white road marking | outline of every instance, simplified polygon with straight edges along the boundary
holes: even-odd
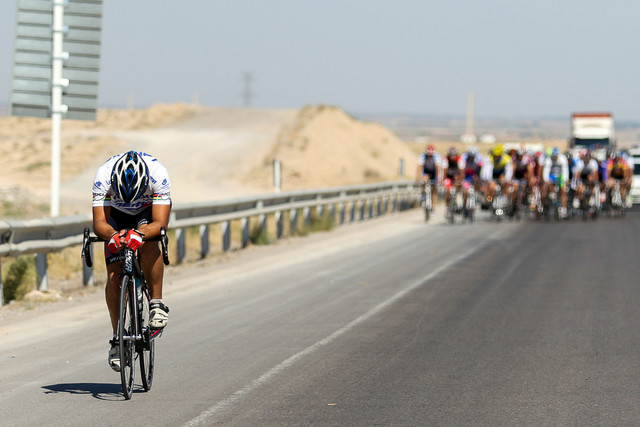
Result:
[[[211,418],[217,415],[223,410],[231,406],[259,387],[272,379],[304,357],[332,343],[356,327],[372,318],[414,290],[424,285],[438,274],[477,251],[482,245],[467,251],[443,264],[428,274],[412,283],[407,287],[349,323],[321,340],[293,355],[248,384],[224,399],[218,402],[184,425],[184,427],[191,427],[201,425],[211,421]]]

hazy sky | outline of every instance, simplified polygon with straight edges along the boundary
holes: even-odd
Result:
[[[640,56],[637,45],[640,38],[640,0],[364,0],[194,0],[172,1],[144,0],[105,0],[103,12],[103,38],[99,106],[123,107],[130,93],[137,107],[160,102],[190,101],[195,93],[204,105],[242,106],[243,72],[253,73],[253,107],[295,108],[314,103],[335,104],[354,114],[370,113],[465,114],[468,91],[474,94],[476,116],[568,116],[574,110],[611,110],[618,119],[640,120]],[[0,9],[0,104],[9,102],[16,0],[3,0]]]

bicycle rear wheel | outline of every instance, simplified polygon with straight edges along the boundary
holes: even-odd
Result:
[[[142,299],[142,308],[139,314],[141,321],[139,322],[143,332],[142,334],[143,338],[138,349],[141,377],[144,390],[149,391],[152,385],[154,369],[155,341],[151,336],[151,331],[149,327],[150,311],[149,307],[150,303],[148,294],[144,291]]]
[[[130,276],[124,276],[121,283],[118,329],[118,334],[120,357],[120,369],[122,389],[125,399],[129,400],[131,397],[134,383],[135,371],[135,326],[134,322],[135,314],[135,308],[130,293]]]

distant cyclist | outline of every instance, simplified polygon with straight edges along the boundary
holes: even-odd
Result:
[[[567,158],[561,154],[558,148],[554,147],[551,152],[550,156],[546,158],[543,167],[543,178],[542,197],[546,204],[549,194],[557,190],[561,201],[560,217],[564,218],[567,214],[567,199],[566,184],[569,174]]]
[[[105,255],[108,277],[105,294],[113,331],[108,361],[112,369],[120,371],[119,347],[115,339],[118,319],[120,287],[120,276],[122,255],[120,251],[124,245],[134,250],[139,249],[141,260],[141,266],[148,281],[151,295],[149,324],[151,328],[162,329],[167,323],[169,310],[162,300],[162,291],[164,267],[157,242],[145,242],[145,240],[159,236],[161,228],[167,228],[171,209],[170,182],[166,168],[154,157],[142,152],[130,151],[112,157],[97,170],[93,185],[93,228],[95,235],[105,240]]]
[[[416,181],[424,185],[431,185],[432,209],[435,207],[437,196],[437,181],[440,169],[441,160],[435,151],[435,147],[430,144],[425,148],[427,149],[420,156],[418,160],[418,165],[416,173]]]
[[[448,151],[446,156],[443,161],[444,181],[446,190],[445,195],[445,202],[447,206],[449,206],[450,198],[450,190],[452,186],[458,191],[460,191],[463,176],[464,172],[462,168],[463,161],[457,149],[452,146]]]
[[[469,189],[472,188],[476,191],[479,191],[480,185],[480,173],[483,164],[483,160],[476,147],[472,145],[462,157],[461,168],[464,173],[464,181],[463,185],[464,195],[464,204],[466,205]]]
[[[578,163],[575,176],[578,183],[577,188],[577,197],[582,200],[585,190],[589,190],[590,194],[598,184],[598,180],[599,178],[597,161],[592,157],[592,153],[589,149],[584,149],[579,152],[580,160]]]
[[[613,188],[615,182],[618,182],[620,189],[621,197],[623,201],[626,201],[627,193],[632,177],[632,169],[619,152],[613,152],[607,166],[608,170],[607,175],[610,181],[608,187],[609,189]]]
[[[492,149],[488,158],[484,163],[481,173],[481,177],[488,182],[487,193],[487,202],[491,204],[496,195],[496,190],[499,185],[504,195],[508,193],[509,185],[513,175],[513,166],[511,157],[504,152],[504,146],[500,144]]]

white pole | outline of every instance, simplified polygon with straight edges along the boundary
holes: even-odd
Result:
[[[60,152],[61,140],[61,121],[63,112],[62,97],[62,91],[63,81],[62,77],[63,57],[63,35],[64,29],[63,24],[64,4],[64,0],[54,0],[53,5],[53,29],[52,76],[52,102],[51,111],[52,115],[51,152],[51,202],[50,211],[52,218],[60,215],[60,172],[61,156]]]
[[[281,191],[282,180],[281,169],[281,162],[277,159],[273,159],[273,175],[274,189],[277,194]]]

